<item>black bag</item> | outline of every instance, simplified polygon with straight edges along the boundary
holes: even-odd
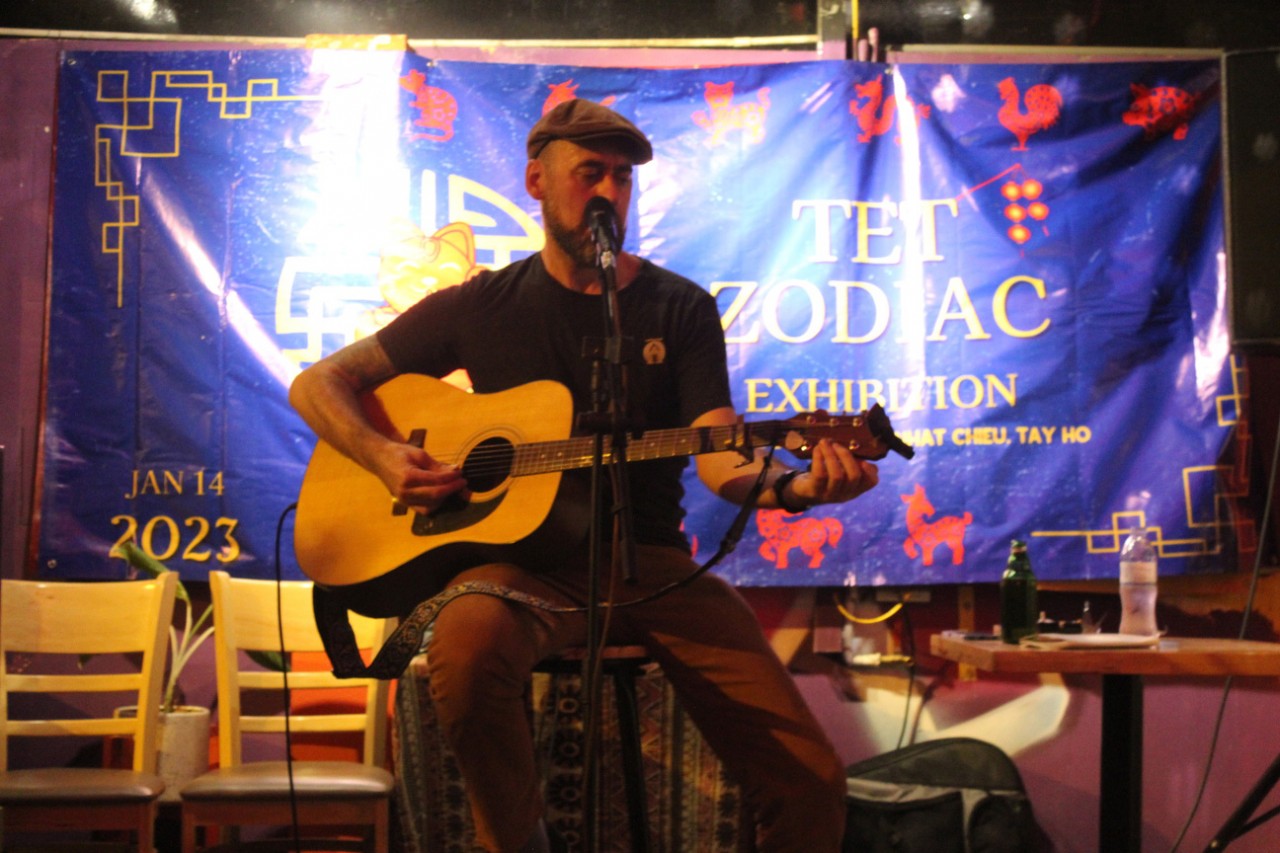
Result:
[[[847,824],[843,846],[844,853],[1044,853],[1053,847],[1036,823],[1020,776],[1013,762],[998,747],[973,738],[955,737],[923,742],[862,761],[847,768]]]

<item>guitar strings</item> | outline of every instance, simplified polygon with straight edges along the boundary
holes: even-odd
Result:
[[[575,436],[568,439],[519,444],[500,439],[503,443],[497,446],[482,442],[467,450],[458,450],[442,455],[451,458],[453,464],[477,476],[483,476],[506,472],[516,475],[537,474],[590,466],[595,456],[593,436]],[[654,430],[628,442],[628,450],[654,454],[649,457],[633,457],[633,461],[660,456],[739,450],[739,445],[750,449],[752,430],[768,438],[767,430],[792,426],[784,421],[764,421],[754,423]],[[604,451],[605,461],[612,461],[613,453],[611,446]],[[856,449],[857,442],[850,442],[850,449]],[[776,440],[760,443],[776,445]]]
[[[563,469],[589,466],[594,458],[594,439],[588,435],[561,440],[523,444],[505,443],[497,446],[481,443],[468,450],[458,450],[440,455],[452,459],[454,464],[478,475],[492,474],[508,470],[518,474],[545,473]],[[715,450],[721,433],[727,439],[737,437],[739,427],[726,425],[688,429],[656,430],[628,443],[628,448],[663,455]],[[605,458],[608,462],[613,456],[612,448],[605,448]],[[732,450],[733,446],[726,441],[719,449]]]

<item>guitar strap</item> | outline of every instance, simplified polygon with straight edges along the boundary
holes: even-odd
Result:
[[[372,678],[392,681],[400,677],[414,656],[421,652],[424,636],[445,605],[463,595],[480,594],[503,598],[544,610],[561,611],[565,608],[529,594],[487,581],[467,581],[450,587],[417,605],[388,638],[369,664],[365,664],[357,646],[346,608],[335,594],[317,584],[313,589],[313,608],[316,623],[335,676],[339,678]]]

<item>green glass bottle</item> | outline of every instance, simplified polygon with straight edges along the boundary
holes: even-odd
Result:
[[[1038,615],[1036,578],[1032,570],[1025,542],[1013,539],[1007,565],[1000,582],[1001,616],[1001,638],[1005,643],[1016,644],[1022,638],[1037,633]]]

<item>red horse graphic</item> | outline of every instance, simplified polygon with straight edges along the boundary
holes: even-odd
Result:
[[[923,487],[917,484],[912,495],[902,495],[901,499],[907,506],[907,525],[908,535],[902,544],[907,557],[914,559],[922,555],[923,566],[933,566],[934,552],[938,545],[945,544],[951,549],[952,565],[959,565],[964,559],[964,537],[966,528],[972,521],[972,515],[966,511],[963,516],[946,516],[930,521],[925,519],[935,513],[935,509],[929,500]]]

